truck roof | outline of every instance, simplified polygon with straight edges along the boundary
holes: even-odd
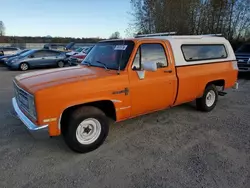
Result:
[[[233,50],[231,45],[227,39],[221,36],[211,35],[173,35],[171,36],[149,36],[134,38],[119,39],[105,40],[106,41],[114,41],[131,40],[135,42],[150,40],[152,43],[152,40],[159,40],[168,41],[170,44],[172,48],[173,53],[175,60],[175,65],[178,66],[183,66],[199,64],[207,63],[211,63],[221,61],[231,61],[236,60],[236,58]],[[215,59],[204,60],[186,61],[183,54],[182,47],[184,45],[196,45],[200,46],[205,45],[222,45],[224,46],[226,51],[227,57],[226,57]]]
[[[184,41],[182,42],[192,41],[196,43],[199,42],[209,42],[209,44],[220,43],[222,43],[228,40],[223,37],[210,35],[174,35],[172,36],[150,36],[135,38],[131,38],[117,39],[113,39],[103,40],[106,41],[113,41],[130,40],[134,41],[149,40],[155,40],[153,39],[160,40],[167,40],[171,42],[178,41]]]
[[[171,36],[149,36],[137,38],[133,38],[132,40],[150,39],[152,39],[167,40],[171,41],[169,40],[187,40],[204,41],[208,41],[208,40],[212,42],[220,41],[224,41],[226,40],[225,38],[220,36],[206,35],[175,35]]]

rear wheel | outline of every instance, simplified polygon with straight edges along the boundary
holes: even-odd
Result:
[[[77,109],[72,113],[65,129],[63,132],[64,139],[67,145],[73,150],[80,153],[84,153],[89,152],[98,148],[105,140],[108,134],[109,130],[109,126],[108,119],[102,111],[97,108],[89,106],[85,106],[87,107],[82,107],[78,109]]]
[[[21,63],[20,66],[20,70],[25,71],[29,69],[29,65],[26,63]]]
[[[208,112],[214,109],[217,103],[218,97],[218,92],[215,85],[208,85],[205,90],[203,96],[200,98],[196,99],[196,103],[197,109],[201,111]]]
[[[64,67],[64,62],[63,61],[59,61],[57,64],[59,68],[60,66],[60,68]]]

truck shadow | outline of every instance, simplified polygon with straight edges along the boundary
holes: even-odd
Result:
[[[238,79],[250,80],[250,73],[246,72],[243,72],[238,74]]]
[[[182,104],[177,107],[187,110],[197,111],[196,106],[196,102],[194,101],[191,102]]]
[[[21,121],[12,113],[10,113],[14,110],[10,110],[6,117],[7,121],[10,126],[6,126],[9,130],[9,135],[3,138],[7,143],[8,138],[16,138],[11,140],[11,147],[15,146],[18,148],[24,145],[28,148],[30,148],[29,152],[40,153],[40,152],[48,154],[52,152],[54,155],[61,154],[62,151],[67,155],[73,156],[76,154],[71,150],[70,150],[63,140],[63,136],[53,137],[44,137],[44,135],[35,134],[31,134],[25,127]],[[110,124],[111,124],[109,136],[102,147],[93,153],[97,153],[103,151],[107,148],[114,147],[115,144],[120,143],[121,140],[125,140],[128,136],[139,132],[147,128],[151,127],[151,125],[157,124],[158,120],[165,116],[166,121],[168,121],[168,117],[175,113],[175,111],[190,111],[199,113],[196,108],[195,101],[188,103],[184,104],[171,108],[155,112],[130,119],[123,122],[113,124],[115,123],[110,120]]]

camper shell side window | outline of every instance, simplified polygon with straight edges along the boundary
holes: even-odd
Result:
[[[184,57],[187,62],[194,61],[208,60],[219,59],[226,59],[228,56],[226,49],[224,45],[225,44],[183,44],[181,47],[182,52]]]

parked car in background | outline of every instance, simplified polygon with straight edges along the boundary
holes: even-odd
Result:
[[[0,47],[0,54],[3,56],[8,55],[12,55],[20,51],[20,48],[16,47]]]
[[[43,48],[46,49],[57,50],[64,51],[65,46],[63,45],[58,44],[54,44],[48,43],[49,44],[45,44]]]
[[[83,44],[72,42],[68,43],[65,47],[64,50],[68,52],[74,51],[78,48],[82,47],[83,45]],[[89,44],[86,46],[94,46],[93,42],[91,45]]]
[[[84,50],[81,52],[71,56],[69,59],[69,61],[68,61],[70,66],[75,65],[77,65],[83,61],[87,55],[91,50],[93,47],[93,46],[89,47],[88,49]]]
[[[235,53],[238,64],[239,72],[250,72],[250,43],[246,44],[243,44],[238,50],[237,49]]]
[[[53,50],[42,49],[38,50],[31,50],[24,53],[14,58],[9,59],[6,63],[7,66],[11,69],[19,69],[23,71],[25,71],[32,68],[47,67],[64,67],[67,62],[66,61],[66,56],[64,52],[57,51]]]
[[[80,47],[75,50],[72,51],[65,54],[68,56],[68,57],[74,55],[81,53],[85,53],[89,51],[89,49],[90,49],[94,46],[82,46],[84,47]]]
[[[19,51],[16,53],[12,55],[8,55],[0,56],[0,62],[1,64],[5,64],[5,63],[8,59],[16,57],[30,50],[31,49],[26,49]]]

